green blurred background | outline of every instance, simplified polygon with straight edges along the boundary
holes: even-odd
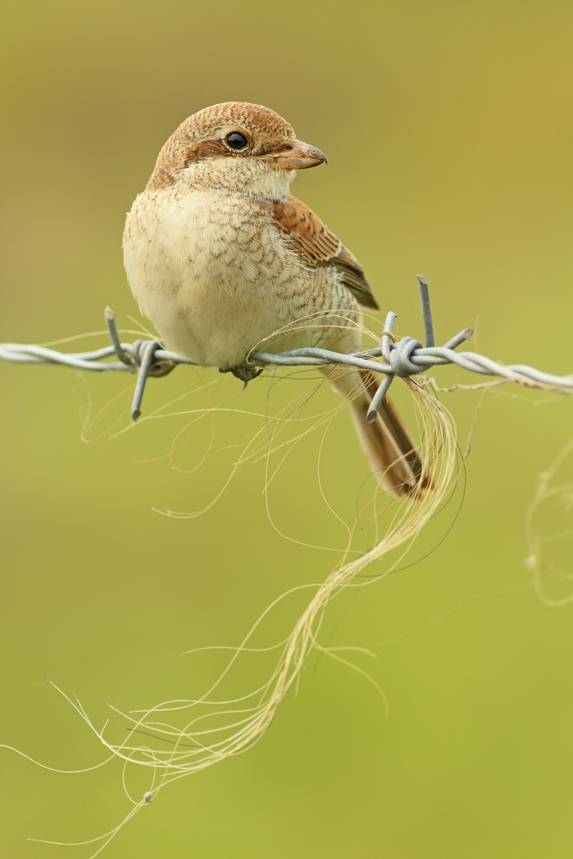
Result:
[[[326,151],[330,165],[299,177],[294,191],[318,212],[364,264],[383,309],[398,312],[397,333],[419,336],[422,330],[415,276],[420,271],[430,280],[437,336],[442,342],[464,327],[478,324],[474,348],[502,361],[531,363],[557,373],[571,372],[573,7],[570,2],[425,2],[305,3],[57,2],[2,3],[2,256],[0,341],[39,343],[102,329],[105,304],[111,304],[124,328],[137,313],[123,273],[120,244],[125,213],[146,182],[161,144],[187,115],[215,102],[240,99],[265,104],[288,118],[301,138]],[[362,677],[326,659],[312,662],[265,737],[253,750],[169,787],[120,834],[104,855],[111,857],[392,857],[567,857],[573,855],[571,819],[573,605],[549,609],[535,595],[526,558],[525,515],[539,478],[572,435],[571,402],[559,396],[502,388],[486,394],[475,429],[464,503],[453,530],[430,557],[332,607],[333,643],[374,647],[380,659],[355,658],[378,681],[389,701],[389,721],[376,691]],[[43,674],[81,699],[99,727],[107,717],[106,700],[125,710],[201,694],[224,663],[216,652],[180,659],[180,652],[200,645],[236,644],[272,599],[296,584],[324,580],[340,556],[291,543],[270,524],[263,495],[264,463],[244,467],[217,506],[199,518],[179,520],[158,515],[155,509],[194,511],[216,493],[234,456],[227,448],[261,423],[227,416],[218,422],[215,448],[194,474],[173,470],[167,458],[137,466],[139,460],[165,456],[188,418],[148,421],[113,439],[114,431],[129,426],[124,393],[81,438],[89,402],[96,412],[134,381],[55,368],[1,365],[2,552],[0,739],[55,768],[79,769],[100,762],[104,752],[68,704],[41,680]],[[114,826],[129,810],[117,764],[83,775],[55,775],[1,749],[0,856],[68,857],[70,850],[27,843],[26,836],[70,841],[93,837]],[[320,500],[316,477],[318,436],[301,443],[269,494],[276,528],[294,540],[341,547],[345,531]],[[329,437],[322,466],[329,501],[351,526],[367,470],[347,415],[341,415]],[[148,386],[145,414],[197,387],[197,375],[182,369]],[[465,444],[481,395],[461,391],[443,395]],[[239,397],[235,380],[225,379],[221,390],[234,406],[263,411],[270,384],[261,378]],[[269,644],[293,624],[302,603],[286,602],[264,633]],[[444,536],[456,513],[450,504],[410,560]],[[187,444],[179,468],[194,468],[205,444],[204,436]],[[255,663],[244,658],[234,682],[236,691],[250,687]],[[448,368],[434,374],[442,385],[472,381]],[[201,390],[182,401],[186,409],[201,408],[207,399]],[[138,797],[148,785],[138,772],[129,781]],[[289,382],[290,397],[311,382]]]

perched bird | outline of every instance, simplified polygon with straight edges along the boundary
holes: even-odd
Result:
[[[305,204],[288,193],[296,171],[327,163],[323,152],[297,139],[291,125],[270,109],[249,103],[231,102],[208,107],[185,120],[163,146],[146,189],[136,199],[128,216],[123,237],[124,261],[129,284],[143,314],[151,320],[168,349],[183,354],[202,366],[215,366],[248,381],[259,373],[246,359],[256,347],[273,352],[305,346],[319,346],[346,354],[361,348],[361,305],[376,310],[378,305],[359,262]],[[383,488],[401,496],[426,483],[420,456],[391,402],[386,399],[375,422],[368,423],[365,416],[378,383],[360,370],[330,372],[335,389],[348,399],[358,434],[372,469]]]

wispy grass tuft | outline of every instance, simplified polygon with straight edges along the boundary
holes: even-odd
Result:
[[[110,705],[110,709],[129,727],[123,742],[109,740],[108,722],[98,729],[79,700],[48,681],[69,703],[107,751],[103,764],[113,760],[122,761],[124,789],[133,807],[119,825],[95,839],[76,844],[98,844],[92,858],[98,855],[123,826],[167,785],[248,750],[263,737],[289,691],[295,687],[313,651],[332,658],[365,676],[384,695],[367,673],[348,659],[352,650],[375,655],[359,647],[335,647],[321,641],[321,631],[328,606],[350,589],[369,586],[398,568],[414,540],[442,507],[454,484],[458,451],[453,423],[429,382],[421,377],[404,381],[417,417],[420,451],[435,490],[419,491],[402,500],[391,499],[371,480],[371,496],[361,507],[352,527],[345,524],[347,541],[340,560],[324,582],[307,584],[291,589],[270,604],[236,648],[220,648],[232,652],[223,671],[202,697],[164,701],[148,709],[124,712]],[[337,414],[346,407],[343,400],[336,400],[333,407],[313,413],[308,407],[316,390],[329,380],[324,375],[312,389],[302,382],[309,370],[286,374],[297,382],[295,397],[275,415],[270,408],[258,415],[262,424],[237,450],[232,468],[211,502],[193,513],[162,511],[171,516],[190,517],[199,515],[215,503],[239,469],[250,462],[265,461],[265,494],[293,449],[317,431],[322,433],[321,450],[324,437]],[[254,647],[254,636],[278,604],[294,593],[309,593],[307,605],[294,621],[290,633],[280,642],[269,647]],[[242,654],[279,652],[266,680],[237,696],[225,697],[224,684]],[[216,415],[241,412],[237,408],[211,401],[204,408],[181,412],[191,419],[173,440],[171,457],[204,421],[211,425]],[[130,796],[126,782],[126,771],[133,766],[150,770],[148,787],[141,800]],[[371,547],[358,553],[352,540],[367,518],[371,523]],[[380,573],[364,576],[364,569],[383,558],[387,561]],[[174,417],[163,408],[148,416],[146,421]],[[210,429],[211,440],[199,465],[213,452],[213,436]],[[377,342],[374,333],[364,330],[365,337]],[[213,389],[203,386],[208,398]],[[348,320],[340,320],[340,325],[349,325]]]

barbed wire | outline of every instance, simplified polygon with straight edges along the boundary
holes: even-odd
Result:
[[[368,410],[368,420],[373,421],[390,386],[395,377],[406,377],[424,373],[432,367],[454,364],[470,372],[488,376],[494,376],[528,387],[557,390],[562,393],[573,393],[573,375],[558,376],[541,371],[526,365],[504,365],[475,352],[458,353],[454,350],[473,335],[475,328],[464,329],[442,346],[435,346],[434,334],[428,284],[425,278],[418,274],[426,345],[408,336],[396,341],[392,332],[397,315],[391,311],[387,314],[380,347],[353,354],[344,354],[315,347],[301,348],[274,354],[262,351],[254,351],[251,356],[254,366],[305,366],[346,365],[385,375]],[[112,345],[97,350],[77,353],[66,353],[40,346],[8,343],[0,344],[0,360],[17,363],[57,364],[95,372],[129,372],[138,374],[131,410],[133,421],[139,417],[145,385],[148,376],[162,377],[181,364],[197,366],[195,362],[184,356],[165,350],[160,342],[138,340],[131,344],[121,343],[113,311],[108,307],[104,313]],[[114,356],[119,360],[114,362],[105,360]]]

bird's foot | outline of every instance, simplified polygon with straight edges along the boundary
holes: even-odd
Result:
[[[239,379],[244,382],[244,387],[246,387],[247,383],[262,374],[263,368],[248,367],[243,365],[239,365],[231,368],[220,368],[218,372],[224,373],[229,372]]]
[[[155,377],[162,377],[166,375],[172,371],[177,365],[175,362],[167,360],[163,360],[154,362],[149,369],[148,375]]]

